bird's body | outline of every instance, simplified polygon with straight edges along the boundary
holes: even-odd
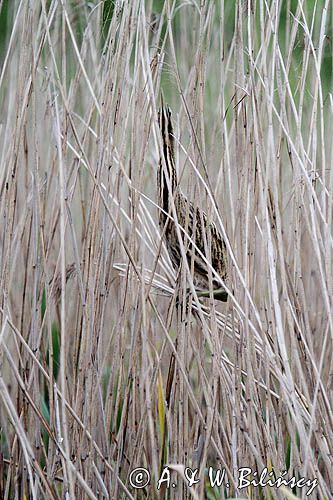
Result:
[[[164,233],[167,249],[174,268],[178,271],[181,261],[181,250],[175,222],[173,218],[172,204],[171,200],[173,197],[178,225],[185,230],[180,231],[190,269],[193,269],[193,282],[197,290],[209,292],[209,279],[208,266],[200,254],[204,255],[225,283],[227,276],[227,256],[225,244],[221,235],[213,222],[209,221],[206,213],[184,196],[179,187],[175,165],[174,144],[174,138],[171,117],[171,110],[167,107],[162,107],[159,112],[159,122],[162,138],[164,163],[161,157],[158,170],[158,180],[159,202],[161,208],[159,222],[161,229]],[[227,294],[216,277],[212,273],[212,284],[215,298],[225,301],[227,300]],[[186,235],[191,238],[198,250],[191,243]]]

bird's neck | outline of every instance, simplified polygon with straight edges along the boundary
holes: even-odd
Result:
[[[177,175],[173,156],[170,153],[170,151],[165,151],[164,147],[164,152],[165,166],[163,166],[163,160],[160,161],[159,172],[159,180],[160,200],[163,210],[168,213],[171,213],[171,200],[174,196],[177,188]]]
[[[171,212],[171,200],[174,196],[176,191],[178,182],[177,178],[177,174],[175,166],[174,141],[174,137],[171,116],[171,110],[167,107],[162,107],[159,113],[159,126],[161,131],[163,150],[163,157],[160,159],[158,173],[158,180],[161,208],[166,212],[170,214]]]

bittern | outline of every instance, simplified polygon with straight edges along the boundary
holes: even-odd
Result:
[[[159,224],[164,236],[168,252],[174,268],[177,272],[182,261],[180,244],[172,209],[172,197],[174,201],[177,223],[183,228],[180,232],[190,270],[193,264],[193,284],[198,292],[198,296],[209,296],[209,280],[208,265],[202,257],[203,254],[224,282],[227,278],[227,255],[225,243],[215,224],[209,220],[206,213],[199,207],[195,205],[181,192],[176,171],[174,145],[174,135],[171,116],[171,109],[167,106],[163,106],[159,111],[159,125],[162,137],[163,155],[159,162],[157,182],[158,186],[159,204],[161,208],[159,218]],[[212,272],[213,297],[227,302],[227,293]]]

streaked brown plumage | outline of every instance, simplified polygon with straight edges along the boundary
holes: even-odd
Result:
[[[174,267],[177,271],[181,262],[181,251],[175,223],[167,214],[172,215],[171,195],[173,196],[178,222],[195,243],[202,254],[209,260],[205,247],[205,237],[207,249],[210,241],[211,264],[223,281],[227,279],[227,256],[225,244],[222,237],[214,223],[208,221],[206,213],[196,206],[184,196],[179,187],[175,165],[174,144],[174,139],[170,107],[164,106],[159,111],[159,125],[162,137],[163,154],[171,189],[171,194],[168,185],[168,181],[163,166],[163,158],[160,159],[158,171],[158,184],[159,202],[161,209],[159,219],[160,229],[165,231],[164,235],[168,252]],[[193,261],[194,266],[193,281],[195,286],[198,290],[208,292],[209,288],[208,266],[199,253],[193,246],[181,230],[183,241],[190,269]],[[212,280],[214,292],[214,297],[223,301],[227,301],[227,294],[213,275]],[[210,293],[201,293],[202,296]]]

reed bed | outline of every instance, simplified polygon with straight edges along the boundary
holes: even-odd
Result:
[[[139,498],[276,499],[295,498],[328,499],[333,497],[332,449],[333,437],[333,280],[332,197],[333,191],[332,2],[328,0],[144,1],[17,0],[0,2],[3,31],[1,51],[0,212],[0,498],[101,498],[112,499]],[[198,297],[188,268],[173,270],[158,224],[156,173],[161,151],[157,114],[162,95],[173,111],[178,170],[183,191],[213,219],[227,243],[229,274],[227,304]],[[267,479],[296,478],[286,485],[254,484],[266,468]],[[251,468],[246,488],[240,482],[240,469]],[[221,484],[212,484],[218,470],[226,474]],[[141,477],[132,471],[144,467]]]

